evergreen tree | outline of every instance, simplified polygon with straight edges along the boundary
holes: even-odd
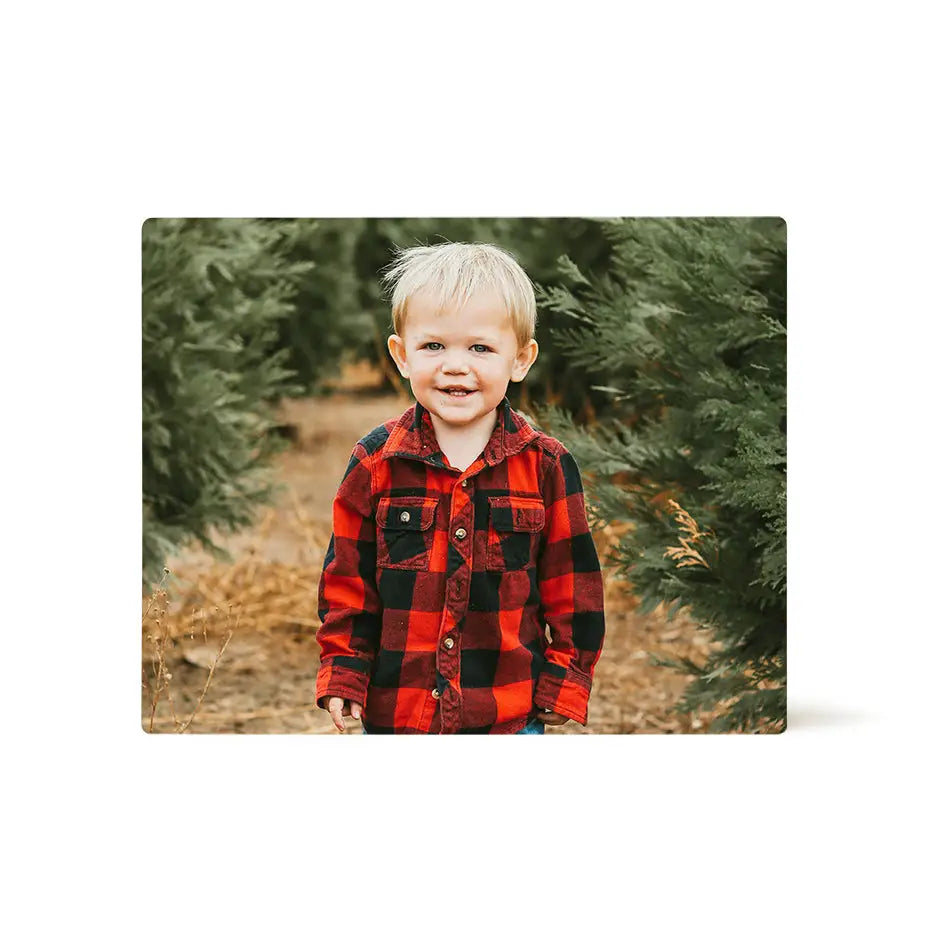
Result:
[[[216,555],[226,556],[212,541],[211,530],[232,531],[253,521],[253,509],[271,495],[267,464],[279,443],[268,431],[272,423],[271,401],[291,390],[283,363],[286,351],[274,352],[279,322],[292,313],[297,284],[312,265],[285,258],[300,234],[294,223],[231,219],[150,219],[143,226],[142,264],[143,286],[142,358],[143,404],[143,566],[145,580],[152,582],[169,556],[193,537]]]
[[[315,394],[323,390],[323,380],[337,375],[345,362],[366,359],[377,360],[384,355],[384,339],[377,331],[374,312],[369,304],[369,278],[376,279],[376,271],[362,275],[357,263],[362,243],[372,236],[368,219],[353,218],[294,220],[287,256],[293,262],[310,262],[310,268],[299,281],[291,315],[283,318],[279,324],[278,346],[287,352],[286,365],[294,372],[299,394]]]
[[[597,521],[627,520],[634,526],[610,559],[642,597],[641,613],[667,603],[670,617],[686,606],[695,621],[712,630],[719,645],[701,668],[688,659],[658,661],[695,675],[678,708],[685,712],[724,706],[728,712],[712,724],[713,731],[738,730],[773,732],[784,729],[786,708],[786,440],[786,233],[782,219],[615,219],[602,223],[613,252],[608,272],[586,277],[571,260],[563,261],[564,286],[550,290],[545,302],[580,327],[557,338],[573,363],[586,370],[614,405],[614,415],[588,428],[576,425],[565,410],[546,409],[540,418],[570,445],[587,478]]]

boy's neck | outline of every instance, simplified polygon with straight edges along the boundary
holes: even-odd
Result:
[[[468,426],[454,426],[447,424],[431,413],[430,417],[439,446],[452,467],[464,472],[484,450],[491,436],[497,422],[498,412],[497,408]]]

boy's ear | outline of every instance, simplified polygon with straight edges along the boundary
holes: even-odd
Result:
[[[522,381],[535,361],[537,357],[539,349],[537,342],[532,339],[525,347],[519,350],[515,358],[512,368],[511,381],[516,382]]]
[[[396,334],[392,334],[388,339],[388,349],[397,367],[403,378],[409,379],[409,368],[406,358],[406,349],[405,344],[402,338]]]

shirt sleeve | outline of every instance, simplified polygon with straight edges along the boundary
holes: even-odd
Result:
[[[599,560],[587,521],[581,477],[573,456],[561,445],[559,458],[550,460],[542,487],[546,513],[545,528],[538,563],[538,573],[542,615],[550,630],[551,641],[545,653],[546,662],[537,680],[534,698],[535,706],[553,711],[586,726],[587,704],[592,684],[593,672],[601,651],[605,632],[602,577]]]
[[[319,586],[319,616],[322,623],[316,635],[320,650],[320,666],[316,683],[317,705],[325,710],[328,697],[336,696],[364,705],[380,634],[381,609],[376,584],[376,552],[375,521],[367,453],[361,443],[357,444],[335,498],[333,509],[333,532],[325,558]]]

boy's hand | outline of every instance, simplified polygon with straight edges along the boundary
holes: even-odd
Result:
[[[537,718],[546,724],[551,725],[561,725],[569,721],[569,718],[553,712],[552,710],[544,709],[537,712]]]
[[[350,703],[342,698],[336,697],[330,697],[328,701],[327,708],[337,729],[343,734],[346,730],[346,725],[343,717],[349,715],[354,719],[361,720],[362,705],[354,701]]]

